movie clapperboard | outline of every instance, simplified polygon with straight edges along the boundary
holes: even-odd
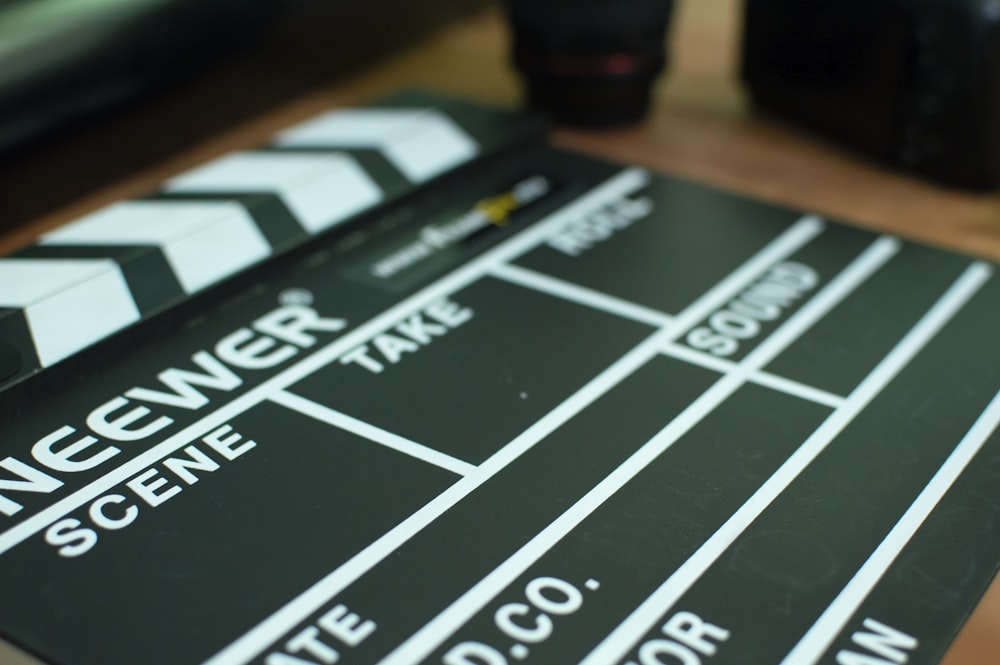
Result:
[[[1000,283],[993,265],[702,186],[550,148],[537,118],[412,91],[365,109],[335,110],[280,133],[266,147],[229,154],[168,180],[145,198],[117,203],[61,227],[0,264],[0,635],[15,662],[73,665],[559,664],[610,665],[887,665],[936,663],[996,573],[1000,556]]]

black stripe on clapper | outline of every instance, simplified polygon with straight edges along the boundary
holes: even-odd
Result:
[[[16,379],[27,376],[41,368],[41,364],[36,353],[32,336],[23,310],[11,308],[0,308],[0,390],[5,385],[14,383]]]
[[[24,249],[16,255],[20,258],[51,259],[110,259],[117,262],[134,300],[143,317],[185,299],[187,295],[159,247],[142,245],[124,246],[92,245],[38,245]]]
[[[269,192],[228,192],[224,191],[200,192],[158,192],[142,198],[141,200],[160,201],[191,201],[236,202],[243,206],[256,224],[275,253],[298,245],[310,236],[284,202],[279,195]]]

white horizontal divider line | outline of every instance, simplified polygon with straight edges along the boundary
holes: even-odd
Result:
[[[582,661],[580,665],[605,665],[619,662],[641,636],[645,634],[717,560],[722,554],[862,410],[866,408],[871,402],[953,317],[988,279],[991,273],[989,266],[977,262],[968,268],[961,276],[851,393],[842,405],[834,411],[751,497],[688,559]]]
[[[673,323],[673,317],[653,309],[610,295],[529,269],[510,264],[493,266],[490,274],[509,282],[580,304],[605,312],[657,327],[670,327]]]
[[[622,171],[537,223],[381,313],[344,336],[340,337],[235,399],[74,492],[0,534],[0,555],[37,533],[53,522],[118,485],[128,481],[131,477],[266,399],[271,391],[287,387],[332,362],[342,355],[403,318],[485,276],[491,266],[511,259],[535,247],[563,224],[596,207],[636,191],[649,182],[649,173],[641,169],[631,168]]]
[[[281,390],[277,390],[267,395],[270,401],[309,417],[355,434],[373,442],[462,476],[467,476],[477,469],[474,465],[421,444],[412,441],[298,395]]]
[[[750,381],[761,386],[765,387],[826,406],[833,408],[838,408],[844,403],[845,398],[827,391],[781,376],[762,371],[755,373],[750,377]]]
[[[748,381],[766,387],[800,398],[834,408],[843,404],[844,398],[821,389],[763,371],[756,371],[748,376]],[[666,355],[722,373],[730,372],[739,365],[734,361],[704,353],[677,343],[669,343],[664,345],[662,352]]]
[[[769,361],[807,330],[883,265],[898,251],[899,241],[884,237],[877,240],[732,370],[723,376],[653,437],[586,494],[500,565],[380,661],[378,665],[400,665],[416,663],[424,659],[586,518],[743,385],[747,377]],[[600,660],[592,662],[605,664],[610,661]],[[675,330],[671,336],[682,334]]]
[[[738,366],[738,362],[725,358],[704,353],[675,342],[667,342],[660,351],[665,355],[721,373],[726,373],[735,370]]]
[[[782,661],[781,665],[795,665],[816,663],[913,536],[982,447],[1000,423],[1000,392],[998,392],[949,457],[889,533],[842,591],[792,650]]]
[[[205,665],[233,665],[251,660],[274,641],[363,575],[482,484],[660,353],[665,342],[684,334],[685,326],[692,326],[740,292],[753,279],[774,263],[783,259],[811,240],[823,230],[824,224],[816,218],[806,217],[784,232],[693,303],[674,319],[674,330],[654,333],[480,465],[477,471],[464,478],[408,518],[211,658]],[[477,265],[495,266],[518,256],[546,239],[553,230],[573,216],[558,212],[549,218],[542,230],[532,226],[531,242],[522,240],[523,234],[513,238],[476,261]],[[624,195],[645,184],[649,174],[631,168],[610,181],[607,197]],[[603,198],[592,198],[589,206],[599,205]],[[574,208],[574,215],[590,208]],[[392,322],[393,318],[378,327],[375,332]],[[456,283],[463,286],[472,276]],[[455,272],[440,281],[455,277]]]

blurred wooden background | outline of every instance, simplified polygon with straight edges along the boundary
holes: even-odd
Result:
[[[656,88],[656,103],[651,117],[639,126],[602,133],[556,130],[554,140],[563,146],[676,174],[867,227],[1000,260],[1000,195],[978,195],[940,188],[877,167],[806,134],[751,114],[736,77],[740,23],[737,0],[681,0],[672,30],[670,70]],[[5,231],[0,238],[0,253],[30,243],[39,233],[117,199],[145,193],[164,178],[224,152],[261,143],[273,132],[331,106],[356,105],[402,86],[429,87],[504,106],[518,105],[520,84],[507,65],[507,31],[499,12],[489,9],[453,25],[378,64],[358,66],[352,74],[281,103],[192,145],[188,144],[151,165]],[[95,161],[125,160],[146,141],[170,139],[171,126],[198,112],[195,92],[190,99],[165,103],[125,129],[104,129],[102,135],[76,141],[74,150],[85,153],[102,145]],[[946,665],[980,665],[1000,662],[1000,584],[995,583],[949,653]],[[41,196],[75,174],[53,149],[16,172],[16,183],[8,178],[1,202]],[[197,89],[212,88],[210,79],[199,82]]]

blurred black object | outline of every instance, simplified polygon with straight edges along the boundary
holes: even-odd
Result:
[[[756,104],[767,111],[820,132],[880,160],[947,184],[983,190],[1000,186],[1000,0],[747,0],[742,73]]]
[[[549,111],[559,122],[596,126],[624,124],[638,120],[648,111],[652,83],[665,66],[665,41],[673,0],[505,0],[514,35],[513,56],[516,67],[524,75],[530,105]]]
[[[387,54],[406,47],[455,18],[485,6],[484,0],[159,0],[0,0],[0,232],[135,172],[313,90],[322,89],[340,77],[356,75]]]
[[[21,144],[69,120],[107,108],[179,77],[212,56],[255,39],[280,9],[278,0],[14,0],[0,6],[0,151]]]

